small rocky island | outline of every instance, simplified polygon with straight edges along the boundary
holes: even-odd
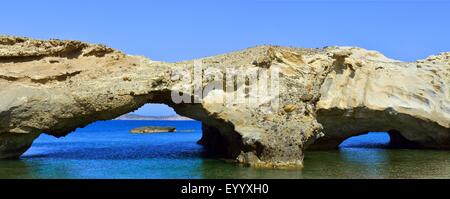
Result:
[[[170,127],[152,126],[144,126],[146,127],[141,127],[132,129],[131,132],[131,133],[136,134],[144,134],[157,133],[174,132],[176,131],[176,128],[174,127]]]

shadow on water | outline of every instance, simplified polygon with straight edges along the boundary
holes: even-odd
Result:
[[[35,178],[34,174],[36,173],[36,166],[35,168],[32,164],[28,164],[26,161],[16,160],[0,160],[0,178]]]

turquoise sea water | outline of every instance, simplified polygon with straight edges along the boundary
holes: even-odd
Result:
[[[44,135],[38,138],[30,149],[23,156],[20,160],[0,160],[0,178],[105,178],[162,178],[166,179],[181,178],[316,178],[450,178],[450,152],[433,150],[410,150],[386,149],[386,143],[390,140],[386,134],[374,133],[349,139],[341,145],[341,149],[332,151],[307,151],[304,162],[305,166],[303,170],[272,170],[247,168],[220,160],[208,158],[202,146],[195,143],[201,136],[201,123],[194,121],[106,121],[97,122],[59,139]],[[165,133],[153,134],[130,134],[129,130],[136,127],[153,126],[175,126],[179,130],[195,130],[192,132]]]

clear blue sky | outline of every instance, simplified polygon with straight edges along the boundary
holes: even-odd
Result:
[[[125,1],[111,0],[74,0],[70,1],[56,0],[31,1],[27,0],[10,1],[2,1],[0,15],[0,34],[10,34],[45,39],[53,38],[82,40],[88,42],[103,43],[131,54],[144,55],[154,60],[171,61],[183,60],[213,55],[262,44],[270,44],[303,47],[320,47],[332,45],[345,45],[358,46],[379,51],[392,58],[407,61],[411,61],[444,51],[450,51],[450,1],[434,1],[419,0],[411,1],[402,0],[386,1],[339,1],[251,0],[246,1],[168,0],[148,1],[130,0]],[[151,115],[167,115],[172,113],[169,109],[159,106],[145,106],[137,113]]]

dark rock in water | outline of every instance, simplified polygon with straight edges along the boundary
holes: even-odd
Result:
[[[176,130],[176,132],[195,132],[195,129],[186,129],[184,130]]]
[[[147,126],[145,127],[141,127],[132,129],[131,132],[132,133],[137,134],[154,133],[172,132],[175,132],[176,130],[176,128],[174,127],[169,127],[151,126]]]

